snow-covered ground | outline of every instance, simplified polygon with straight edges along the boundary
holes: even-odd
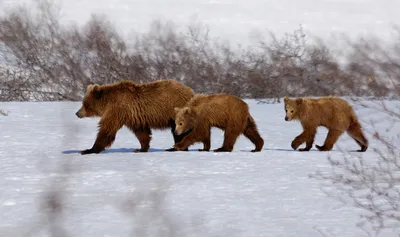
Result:
[[[319,170],[330,173],[327,154],[337,157],[342,155],[339,148],[349,151],[358,149],[356,143],[345,133],[331,152],[319,152],[314,149],[306,153],[294,151],[290,148],[291,140],[302,131],[299,122],[285,122],[283,104],[258,104],[253,100],[246,100],[265,140],[264,150],[259,153],[251,153],[252,145],[244,136],[240,137],[232,153],[203,153],[195,151],[201,144],[191,147],[189,152],[163,152],[173,144],[170,131],[154,131],[150,153],[132,153],[131,150],[139,146],[136,137],[124,128],[120,130],[112,147],[102,154],[82,156],[77,151],[92,147],[96,134],[98,119],[78,119],[75,115],[81,103],[65,102],[54,102],[0,103],[0,108],[9,114],[0,118],[0,219],[0,236],[29,236],[49,236],[42,205],[43,198],[50,190],[61,189],[63,206],[61,224],[71,236],[129,236],[137,223],[156,219],[160,215],[147,216],[143,209],[135,216],[127,203],[138,189],[143,194],[156,187],[156,180],[163,180],[159,190],[166,192],[165,207],[176,222],[172,227],[179,229],[189,226],[192,217],[200,217],[204,221],[197,225],[201,232],[189,231],[195,236],[269,236],[317,237],[326,236],[349,237],[362,236],[363,232],[357,226],[359,211],[351,206],[343,206],[320,191],[321,182],[307,176]],[[382,113],[372,113],[368,109],[356,107],[365,129],[371,131],[370,119],[376,120],[378,129],[383,130],[392,124]],[[362,155],[365,160],[375,156],[373,149],[380,145],[367,134],[371,144],[369,150],[362,154],[350,152],[354,155]],[[219,147],[223,139],[221,130],[213,129],[212,138],[212,149]],[[322,127],[316,137],[316,144],[322,144],[327,131]],[[160,223],[147,223],[152,230],[159,228]],[[386,237],[397,236],[390,231],[381,235]],[[391,127],[390,131],[398,134],[400,127]],[[71,173],[63,173],[63,167],[68,167]],[[160,204],[161,197],[155,195],[156,203]],[[400,101],[391,101],[391,105],[400,105]]]
[[[226,154],[200,153],[195,151],[169,153],[162,151],[172,145],[172,137],[169,131],[153,131],[152,151],[141,155],[130,151],[139,146],[137,139],[126,128],[120,131],[113,146],[101,155],[80,156],[77,151],[91,147],[96,136],[98,119],[78,119],[75,115],[80,103],[21,102],[0,103],[0,108],[10,115],[0,117],[0,218],[0,236],[47,236],[42,204],[43,198],[49,191],[60,188],[62,195],[63,213],[60,222],[71,236],[127,236],[133,231],[135,223],[156,219],[141,212],[135,217],[127,204],[138,189],[142,189],[141,193],[149,192],[160,178],[163,182],[159,188],[166,192],[165,204],[176,222],[172,227],[179,229],[188,226],[191,218],[198,216],[205,222],[196,225],[202,232],[190,231],[195,236],[278,236],[309,237],[334,236],[349,237],[362,236],[363,232],[356,226],[359,213],[357,209],[342,205],[324,194],[320,189],[321,183],[307,176],[318,170],[329,172],[330,168],[326,158],[328,154],[339,157],[343,154],[337,148],[353,151],[359,148],[345,133],[339,140],[333,151],[325,153],[314,150],[304,153],[290,149],[290,141],[302,131],[298,123],[284,121],[283,104],[259,104],[251,100],[249,104],[265,142],[264,151],[251,154],[252,144],[242,136],[237,141],[234,152]],[[145,32],[153,20],[171,20],[181,28],[193,22],[208,25],[212,36],[228,40],[232,43],[250,44],[253,36],[268,29],[280,35],[295,30],[301,24],[308,33],[328,40],[333,33],[345,33],[350,36],[374,35],[386,40],[391,40],[391,24],[400,23],[400,0],[303,0],[267,1],[255,0],[240,1],[224,0],[201,1],[195,0],[84,0],[61,0],[61,22],[84,24],[92,13],[105,14],[129,40],[130,31]],[[381,114],[361,108],[357,110],[366,130],[372,131],[369,119],[377,120],[379,129],[400,134],[400,127],[391,127],[391,122]],[[0,15],[18,4],[30,4],[34,0],[0,0]],[[368,133],[371,143],[369,151],[362,154],[351,153],[367,159],[374,157],[373,148],[380,147]],[[214,128],[212,136],[212,148],[218,148],[222,141],[222,133]],[[322,144],[326,134],[326,129],[320,128],[315,143]],[[149,223],[151,230],[160,227],[160,223]],[[386,237],[399,236],[389,231],[381,235]],[[70,168],[70,173],[63,173],[62,167]],[[400,105],[397,100],[390,103]],[[197,144],[192,150],[202,146]]]
[[[211,30],[210,34],[233,43],[249,44],[254,36],[269,30],[280,35],[298,29],[299,25],[303,26],[306,32],[325,39],[329,39],[333,33],[345,33],[351,37],[358,36],[374,35],[385,40],[391,40],[392,34],[392,24],[398,24],[400,20],[398,12],[400,8],[400,0],[385,0],[381,1],[373,0],[292,0],[277,1],[273,0],[248,0],[244,1],[222,0],[129,0],[56,0],[61,6],[60,15],[62,22],[67,23],[73,22],[79,25],[84,24],[89,18],[92,13],[103,14],[107,16],[128,39],[131,31],[140,32],[145,32],[153,20],[159,19],[163,21],[170,20],[182,28],[194,22],[209,26]],[[0,14],[19,4],[31,4],[35,0],[0,0]]]

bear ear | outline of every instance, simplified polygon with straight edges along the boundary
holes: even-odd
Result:
[[[188,107],[185,107],[182,109],[184,114],[190,114],[192,110]]]
[[[284,102],[286,103],[290,100],[289,99],[286,95],[284,98]]]
[[[87,86],[87,91],[90,91],[94,89],[94,87],[98,86],[98,84],[91,84]]]
[[[100,99],[101,98],[103,93],[101,92],[103,92],[100,87],[99,85],[95,84],[96,85],[92,85],[91,89],[91,93],[93,94],[96,99]]]
[[[299,104],[297,105],[302,104],[303,100],[303,98],[297,98],[296,100],[296,104]]]
[[[182,108],[176,107],[174,109],[176,115],[179,111],[181,111]]]

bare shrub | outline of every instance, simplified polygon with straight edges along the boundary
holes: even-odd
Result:
[[[400,66],[400,50],[398,49],[398,45],[394,44],[383,47],[384,44],[377,39],[372,38],[370,39],[361,39],[356,42],[349,42],[351,51],[349,53],[347,57],[349,61],[344,70],[348,75],[352,76],[354,81],[356,81],[358,86],[354,88],[354,92],[360,96],[373,96],[377,97],[390,96],[399,96]],[[400,31],[396,30],[397,38],[400,39]]]
[[[0,115],[7,116],[9,116],[7,115],[9,114],[4,111],[0,109]]]
[[[371,121],[372,130],[370,143],[377,145],[369,148],[373,151],[373,156],[366,156],[356,155],[343,151],[342,157],[333,157],[328,154],[328,161],[332,168],[332,172],[328,174],[324,174],[319,171],[310,176],[327,183],[323,190],[329,196],[346,205],[348,204],[358,208],[361,212],[359,226],[370,236],[373,234],[377,236],[386,229],[390,229],[390,232],[400,233],[400,150],[398,145],[400,141],[400,106],[388,107],[384,101],[370,102],[362,102],[356,99],[357,105],[364,107],[370,114],[382,113],[384,117],[381,116],[377,121]],[[383,120],[382,124],[378,123]]]
[[[58,22],[58,6],[49,1],[37,1],[37,14],[33,14],[25,7],[16,8],[0,18],[0,60],[5,63],[0,63],[0,97],[1,101],[56,100],[80,100],[87,85],[93,83],[110,83],[123,79],[131,79],[138,83],[167,78],[178,80],[193,88],[196,92],[212,93],[224,92],[247,98],[280,98],[285,95],[294,96],[350,95],[357,96],[386,96],[393,95],[393,81],[399,70],[399,50],[397,45],[390,46],[388,51],[383,50],[382,44],[375,40],[348,42],[352,51],[346,55],[348,64],[342,69],[333,51],[321,39],[310,42],[301,27],[279,39],[271,33],[257,45],[251,47],[234,49],[228,44],[210,38],[208,29],[198,25],[191,25],[181,32],[171,23],[154,22],[147,33],[136,35],[130,45],[124,40],[105,17],[94,15],[81,29],[73,25],[65,26]]]

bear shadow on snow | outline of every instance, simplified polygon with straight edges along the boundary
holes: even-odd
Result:
[[[136,149],[134,148],[109,148],[111,149],[107,149],[97,154],[117,153],[136,153],[132,151]],[[81,150],[66,150],[61,152],[64,154],[80,154]],[[158,152],[165,151],[165,149],[157,148],[150,148],[148,152]]]
[[[275,151],[290,152],[301,152],[301,151],[288,148],[284,149],[286,148],[264,148],[261,150],[266,151]],[[319,150],[317,149],[310,149],[309,152],[319,152]],[[333,150],[329,150],[332,151],[338,151],[335,149],[331,149]],[[353,151],[356,152],[356,150]]]
[[[136,153],[132,151],[136,148],[111,148],[106,150],[99,153],[99,154],[118,153]],[[279,148],[263,148],[262,151],[272,151],[293,152],[299,152],[301,151],[291,149]],[[61,152],[64,154],[76,154],[80,153],[80,150],[65,150]],[[148,152],[168,152],[163,148],[150,148]],[[246,149],[240,149],[239,152],[247,152],[250,150]],[[190,149],[187,151],[191,152],[195,152],[199,150],[197,149]],[[310,152],[319,152],[319,150],[315,149],[311,149]],[[356,150],[348,150],[345,152],[359,152]],[[337,151],[336,149],[332,149],[331,152],[333,152]],[[209,152],[212,153],[214,152]]]
[[[109,148],[97,154],[102,154],[115,153],[133,153],[135,156],[136,154],[137,153],[133,151],[137,148]],[[65,150],[61,152],[63,153],[61,154],[80,154],[81,150]],[[164,150],[166,149],[164,148],[149,148],[148,152],[150,153],[155,152],[168,152]],[[189,149],[190,150],[186,151],[184,152],[198,151],[195,149]]]

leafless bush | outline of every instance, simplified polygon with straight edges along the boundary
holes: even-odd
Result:
[[[348,39],[351,50],[347,56],[348,62],[344,70],[348,75],[352,76],[359,86],[354,87],[354,92],[361,96],[368,96],[372,94],[377,97],[390,96],[400,96],[400,50],[398,44],[395,43],[386,47],[383,47],[384,43],[382,43],[377,39],[372,38],[368,39],[362,39],[356,42],[352,42]],[[397,35],[397,42],[400,38],[400,29],[396,28],[395,31]]]
[[[364,156],[343,152],[343,157],[336,157],[328,156],[328,160],[332,168],[332,172],[329,175],[318,172],[310,176],[319,180],[327,182],[326,186],[322,189],[330,196],[345,204],[349,204],[356,207],[361,211],[359,227],[366,231],[369,237],[373,234],[377,236],[384,230],[388,229],[392,232],[400,234],[400,150],[398,145],[400,142],[400,106],[394,107],[388,107],[384,101],[363,103],[357,100],[357,105],[360,105],[366,109],[372,114],[379,112],[385,116],[378,119],[384,123],[379,125],[376,121],[371,121],[372,130],[370,143],[377,145],[371,148],[374,155],[365,154]]]
[[[4,111],[0,109],[0,115],[7,116],[9,116],[7,115],[9,114]]]
[[[0,18],[0,61],[0,100],[5,101],[16,100],[20,101],[35,100],[80,100],[86,85],[93,83],[109,83],[124,79],[131,79],[139,83],[164,78],[176,79],[192,87],[195,91],[210,93],[224,92],[247,98],[279,98],[284,95],[297,96],[312,95],[316,96],[323,95],[385,96],[393,94],[393,84],[389,82],[399,76],[399,47],[395,45],[387,51],[376,41],[349,42],[353,51],[347,55],[348,64],[342,70],[332,50],[321,40],[310,43],[302,28],[279,39],[272,34],[253,47],[234,49],[228,45],[209,38],[209,30],[200,25],[187,27],[186,31],[180,32],[170,23],[154,22],[148,32],[135,37],[132,44],[127,44],[104,16],[94,16],[82,27],[60,25],[58,18],[58,9],[56,5],[45,0],[37,2],[37,14],[33,14],[24,7],[17,8]]]
[[[132,225],[131,236],[163,236],[167,237],[190,236],[194,236],[203,235],[206,230],[205,224],[203,219],[199,217],[192,217],[189,224],[184,224],[182,220],[169,209],[169,205],[165,202],[168,195],[168,190],[169,186],[166,179],[158,178],[160,179],[155,179],[155,187],[152,188],[146,184],[146,188],[135,187],[134,191],[130,192],[126,198],[119,206],[122,212],[132,219]]]

